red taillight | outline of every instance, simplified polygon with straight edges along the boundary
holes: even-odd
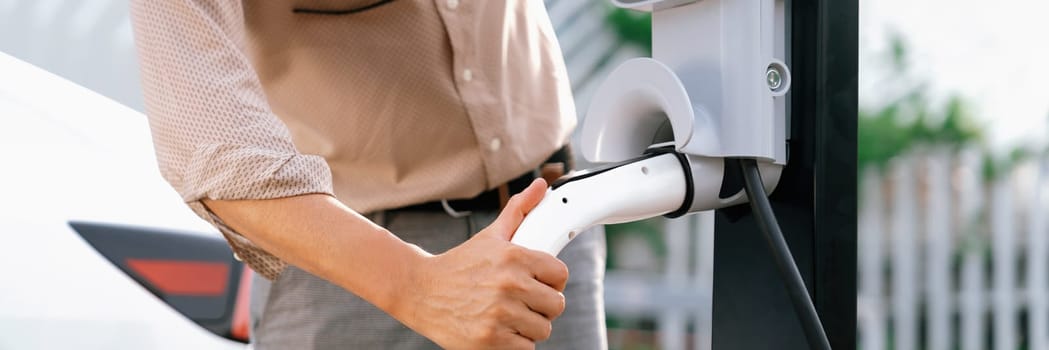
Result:
[[[231,337],[247,342],[249,339],[250,313],[250,304],[251,282],[253,271],[245,265],[241,274],[234,309],[231,328]]]
[[[226,291],[230,265],[223,263],[188,261],[140,259],[129,259],[125,260],[129,268],[147,281],[155,288],[164,294],[186,296],[222,296]]]

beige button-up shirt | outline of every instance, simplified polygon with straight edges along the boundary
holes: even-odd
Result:
[[[313,193],[329,193],[360,213],[443,199],[468,198],[531,170],[567,141],[575,122],[574,107],[561,53],[542,0],[133,0],[132,8],[133,27],[141,63],[146,105],[161,172],[194,211],[220,228],[240,257],[262,275],[275,279],[285,264],[226,227],[200,203],[202,199],[266,199]]]

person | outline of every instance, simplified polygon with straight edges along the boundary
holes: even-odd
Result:
[[[131,14],[148,116],[161,173],[194,212],[217,227],[230,244],[235,255],[258,273],[252,291],[252,341],[256,349],[321,349],[518,348],[599,349],[606,347],[601,283],[605,259],[603,231],[582,234],[557,257],[510,244],[514,229],[545,194],[544,174],[550,179],[571,166],[567,142],[575,124],[574,105],[562,55],[542,0],[471,1],[463,0],[132,0]]]

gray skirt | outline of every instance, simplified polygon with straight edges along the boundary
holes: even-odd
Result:
[[[305,271],[290,266],[273,283],[256,276],[253,285],[251,305],[252,323],[252,342],[255,349],[435,349],[439,347],[359,297]],[[537,345],[539,349],[607,349],[603,300],[603,282],[606,252],[604,230],[599,227],[585,232],[570,243],[558,256],[569,267],[570,277],[565,290],[566,310],[554,323],[551,338]],[[497,212],[477,212],[466,218],[453,218],[444,213],[397,211],[369,215],[369,219],[385,227],[402,239],[435,254],[443,252],[464,242],[495,219]]]

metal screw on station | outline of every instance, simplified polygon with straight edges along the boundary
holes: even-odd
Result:
[[[781,87],[783,82],[782,74],[775,66],[771,66],[767,68],[766,77],[766,82],[771,90],[775,91]]]

